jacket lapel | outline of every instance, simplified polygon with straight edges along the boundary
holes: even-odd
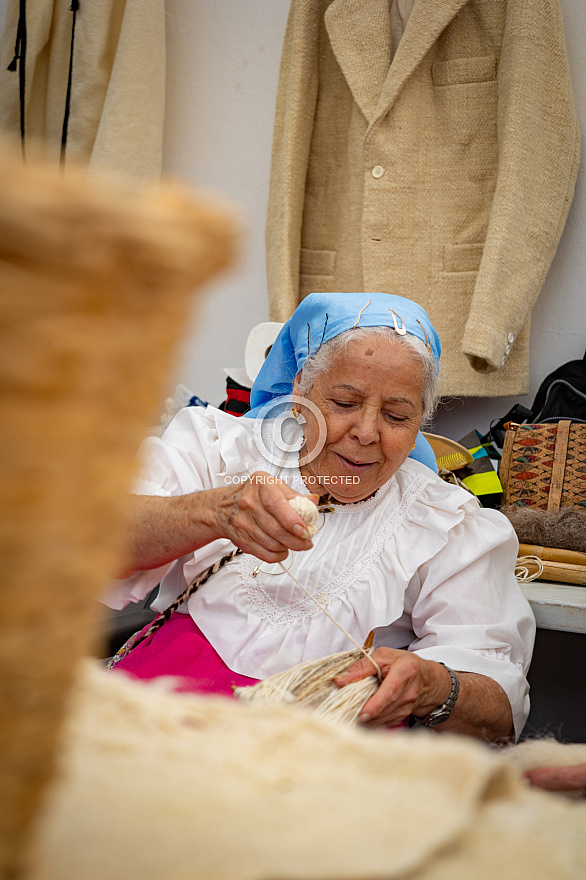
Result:
[[[333,0],[325,12],[325,24],[333,51],[355,100],[366,119],[370,122],[378,105],[380,94],[388,75],[391,58],[389,0]]]
[[[402,87],[442,32],[461,9],[469,0],[421,0],[416,0],[412,12],[385,81],[379,94],[376,108],[369,121],[371,126],[386,114],[396,99]]]

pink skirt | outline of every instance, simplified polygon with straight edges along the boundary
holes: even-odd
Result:
[[[153,635],[141,642],[113,667],[114,671],[121,670],[139,679],[152,679],[163,676],[173,676],[179,679],[174,691],[217,694],[233,697],[233,688],[257,684],[259,680],[241,675],[230,670],[189,615],[174,613]],[[392,730],[408,726],[406,720],[396,727],[387,729]],[[152,624],[147,624],[141,632],[145,631]]]
[[[113,667],[114,671],[121,670],[139,679],[151,679],[163,676],[173,676],[181,679],[175,689],[179,692],[190,692],[226,695],[232,697],[234,687],[253,685],[259,680],[237,674],[228,668],[190,616],[185,614],[176,613],[151,636],[140,643]],[[149,629],[150,623],[143,630]]]

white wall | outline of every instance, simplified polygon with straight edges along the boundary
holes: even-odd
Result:
[[[244,366],[244,348],[250,328],[269,317],[265,265],[264,232],[278,71],[289,0],[167,0],[167,38],[168,60],[167,107],[164,154],[166,172],[220,191],[241,206],[247,225],[242,257],[236,269],[210,286],[185,343],[175,379],[216,405],[225,398],[225,378],[222,367]]]
[[[242,365],[245,341],[251,326],[268,318],[263,236],[269,177],[272,128],[279,61],[289,0],[167,0],[168,89],[165,151],[167,170],[195,182],[213,186],[242,204],[250,227],[244,258],[236,270],[213,285],[185,343],[176,379],[214,403],[224,396],[223,366]],[[530,402],[544,375],[570,358],[581,358],[586,348],[586,180],[583,159],[571,213],[559,249],[533,314],[530,394],[520,402]],[[446,401],[436,419],[436,430],[457,439],[474,426],[484,431],[492,418],[502,415],[517,398],[470,399]],[[586,5],[584,0],[561,0],[576,103],[582,129],[586,133]]]

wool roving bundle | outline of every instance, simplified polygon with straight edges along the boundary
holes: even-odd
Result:
[[[107,571],[117,570],[124,514],[137,446],[160,405],[173,346],[183,329],[191,291],[231,258],[235,224],[228,211],[173,184],[150,190],[122,191],[106,181],[83,182],[74,171],[62,176],[29,158],[26,169],[19,158],[4,150],[0,156],[0,516],[0,547],[2,560],[0,636],[0,875],[14,877],[24,858],[26,832],[44,784],[52,771],[54,746],[76,660],[93,648],[100,632],[98,602]]]
[[[511,522],[520,542],[526,544],[552,548],[556,548],[586,553],[586,510],[579,507],[566,507],[554,512],[528,507],[513,505],[508,505],[500,509]]]

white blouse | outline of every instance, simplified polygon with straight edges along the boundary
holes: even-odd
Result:
[[[376,645],[407,649],[461,671],[475,672],[491,677],[503,687],[511,703],[517,735],[521,732],[529,711],[527,673],[535,631],[535,619],[513,575],[518,544],[510,522],[497,511],[481,508],[470,493],[445,483],[427,467],[409,458],[386,484],[364,502],[335,506],[335,512],[320,514],[321,524],[310,551],[290,553],[285,565],[359,644],[374,630]],[[231,670],[261,680],[301,662],[352,648],[352,643],[281,568],[243,554],[220,570],[188,601],[186,609]],[[151,437],[143,444],[144,476],[136,493],[175,496],[239,482],[255,471],[264,471],[286,481],[297,493],[308,494],[296,464],[302,439],[301,428],[291,418],[282,423],[234,417],[214,408],[189,407],[179,412],[162,438]],[[228,540],[219,540],[159,569],[139,572],[114,586],[108,603],[115,607],[143,599],[160,580],[162,585],[152,608],[162,612],[197,574],[234,547]]]

